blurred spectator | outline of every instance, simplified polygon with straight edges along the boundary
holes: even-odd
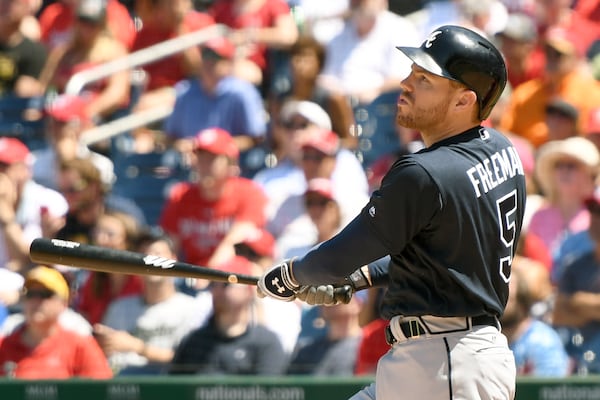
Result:
[[[600,106],[590,112],[588,123],[585,130],[583,132],[585,137],[589,140],[593,142],[600,151]]]
[[[313,37],[303,35],[294,43],[289,52],[290,86],[282,91],[275,88],[269,100],[269,113],[272,120],[277,121],[281,119],[281,109],[286,101],[294,100],[299,101],[310,101],[319,105],[327,112],[331,119],[332,129],[342,140],[342,146],[349,148],[356,148],[356,137],[350,134],[354,124],[353,110],[347,97],[339,93],[328,90],[320,85],[317,79],[323,68],[326,58],[326,48]],[[272,143],[276,150],[280,147],[280,143]],[[273,138],[280,139],[276,133]],[[277,129],[277,125],[273,124],[272,128]]]
[[[109,273],[93,271],[85,271],[83,282],[81,286],[77,291],[77,297],[75,301],[75,309],[81,313],[93,326],[102,321],[109,306],[117,299],[131,295],[140,295],[143,290],[143,282],[140,276],[115,273]],[[121,213],[107,211],[98,217],[94,226],[92,234],[92,244],[116,250],[134,250],[134,244],[139,232],[139,227],[131,216]]]
[[[335,181],[334,173],[338,168],[339,138],[332,132],[326,129],[314,128],[308,131],[301,145],[301,159],[300,164],[305,182],[315,178],[325,178],[332,181],[331,190],[337,200],[340,211],[338,228],[340,229],[353,219],[359,211],[367,202],[367,196],[363,191],[358,191],[351,181],[347,181],[345,185]],[[269,222],[268,228],[274,230],[280,229],[281,233],[277,235],[277,242],[278,254],[282,256],[288,253],[290,249],[309,244],[314,244],[316,239],[313,224],[306,220],[306,210],[303,195],[291,195],[283,201],[277,212]],[[305,183],[302,187],[307,187]]]
[[[29,256],[29,247],[33,239],[40,237],[53,237],[65,225],[68,206],[64,197],[56,191],[36,183],[32,179],[31,165],[32,157],[27,147],[17,139],[3,136],[0,140],[0,266],[25,274],[31,263]]]
[[[250,286],[220,282],[211,282],[209,288],[213,298],[213,314],[205,325],[191,332],[180,344],[176,351],[168,373],[172,374],[231,375],[281,375],[285,370],[288,360],[279,340],[275,334],[260,324],[253,323],[252,306],[256,296],[256,289]],[[218,265],[218,269],[236,273],[253,274],[252,265],[246,258],[236,256],[222,264]]]
[[[102,352],[95,340],[89,335],[81,335],[63,328],[59,323],[59,317],[68,305],[69,287],[59,271],[45,266],[37,266],[26,275],[23,305],[25,319],[25,323],[8,336],[0,339],[0,375],[11,377],[31,379],[63,379],[77,377],[106,379],[112,377],[112,373]]]
[[[287,2],[283,0],[215,0],[208,11],[214,18],[217,23],[225,24],[232,29],[229,37],[236,48],[233,71],[234,75],[246,80],[256,85],[260,85],[268,77],[269,68],[273,67],[268,53],[273,50],[280,50],[289,48],[296,40],[298,36],[298,29]]]
[[[579,125],[578,127],[579,113],[577,108],[570,103],[559,98],[557,98],[547,103],[545,110],[546,117],[545,119],[545,123],[548,128],[548,141],[558,140],[562,140],[579,135]]]
[[[300,24],[302,34],[312,36],[322,44],[326,44],[342,30],[344,25],[344,20],[349,12],[350,0],[329,0],[325,2],[318,0],[300,0],[298,7],[295,11],[301,13]]]
[[[501,320],[502,328],[508,339],[510,348],[514,353],[518,376],[557,377],[568,376],[571,371],[571,364],[560,337],[556,331],[547,323],[532,317],[531,312],[535,301],[529,287],[530,283],[536,283],[528,281],[526,274],[514,261],[511,274],[509,295],[506,308]]]
[[[241,242],[257,228],[264,228],[265,220],[264,210],[266,199],[260,187],[247,178],[239,177],[238,157],[239,153],[233,138],[224,130],[216,128],[202,130],[196,135],[194,143],[194,153],[195,157],[193,169],[196,181],[182,182],[173,187],[160,216],[160,225],[176,242],[179,253],[184,261],[198,265],[213,267],[230,259],[235,253],[234,245]]]
[[[33,173],[33,179],[37,182],[54,189],[58,188],[57,177],[61,162],[72,160],[76,158],[89,158],[99,171],[103,184],[109,187],[115,182],[114,163],[107,157],[88,148],[81,140],[81,134],[93,125],[86,114],[86,103],[81,97],[69,95],[59,95],[46,106],[46,130],[48,146],[34,152]]]
[[[411,62],[394,48],[400,45],[419,45],[421,40],[413,23],[409,20],[387,10],[387,0],[356,0],[351,2],[350,15],[346,21],[343,30],[327,44],[327,57],[320,81],[326,87],[333,91],[337,91],[353,98],[359,103],[369,103],[380,94],[400,87],[400,82],[409,74]]]
[[[189,0],[138,0],[135,5],[136,13],[141,23],[141,28],[137,33],[131,51],[137,51],[197,30],[203,29],[214,24],[214,19],[207,14],[195,11]],[[141,66],[146,75],[145,89],[136,106],[136,110],[148,109],[158,105],[173,104],[175,100],[175,95],[173,87],[177,82],[193,76],[197,73],[201,60],[198,48],[193,47],[178,53]]]
[[[600,201],[597,196],[592,196],[586,201],[586,205],[591,215],[591,222],[588,231],[593,243],[593,248],[574,260],[567,267],[557,283],[558,289],[554,307],[553,322],[555,326],[569,328],[570,336],[566,338],[567,350],[576,363],[578,373],[600,373],[600,365],[598,356],[600,352],[600,320],[598,313],[600,306],[600,265],[598,259],[598,247],[600,243]]]
[[[0,63],[2,67],[0,74],[0,97],[8,95],[15,95],[21,97],[39,96],[44,92],[39,80],[47,55],[46,49],[42,44],[27,37],[20,30],[21,23],[25,17],[29,15],[29,0],[0,0],[0,47]]]
[[[63,45],[70,41],[73,35],[74,26],[77,18],[77,7],[87,0],[57,0],[44,8],[39,16],[42,42],[50,49]],[[90,9],[94,9],[105,8],[107,28],[111,35],[122,43],[127,49],[131,48],[136,33],[133,21],[126,7],[118,0],[95,0],[89,4]]]
[[[289,355],[294,349],[296,345],[301,326],[301,310],[302,306],[300,302],[284,302],[278,301],[272,298],[265,297],[255,303],[255,315],[257,322],[274,332],[278,337],[281,342],[285,353]],[[268,268],[272,266],[274,262],[275,252],[275,238],[265,229],[257,229],[241,242],[235,245],[235,249],[236,255],[247,259],[254,264],[254,275],[259,276]]]
[[[69,80],[76,73],[125,56],[128,52],[127,48],[120,42],[112,37],[106,28],[107,18],[106,5],[103,0],[79,0],[71,37],[66,43],[55,47],[51,50],[40,79],[45,90],[63,93]],[[108,119],[119,109],[126,107],[129,103],[130,79],[130,72],[126,70],[121,70],[104,79],[86,85],[81,94],[86,101],[85,116],[96,124]]]
[[[109,358],[109,362],[113,370],[120,375],[166,373],[166,366],[171,362],[175,349],[182,337],[198,326],[199,320],[205,317],[197,315],[196,303],[193,297],[177,292],[174,282],[174,278],[161,276],[143,276],[144,286],[143,293],[121,298],[112,302],[103,318],[102,323],[94,325],[94,335]],[[136,251],[167,259],[176,259],[175,248],[168,235],[143,234],[137,241]]]
[[[202,62],[196,77],[179,83],[177,87],[177,97],[173,111],[165,122],[164,129],[169,138],[174,141],[174,147],[188,157],[193,150],[193,138],[200,130],[217,127],[227,131],[233,136],[238,150],[242,152],[253,147],[264,138],[266,131],[265,111],[259,91],[251,84],[232,75],[233,61],[235,50],[233,44],[223,37],[206,41],[201,48]]]
[[[353,297],[349,304],[343,304],[332,306],[318,306],[319,310],[327,326],[327,331],[324,336],[320,336],[296,349],[287,368],[287,375],[337,376],[353,376],[356,362],[357,351],[361,336],[361,329],[358,322],[358,315],[360,311],[361,304],[357,297]]]
[[[307,180],[307,188],[304,194],[298,199],[301,203],[297,207],[301,213],[291,225],[293,227],[292,232],[285,232],[278,244],[279,258],[290,258],[306,253],[310,248],[331,238],[342,228],[342,213],[339,202],[334,194],[331,179],[323,177],[314,177]],[[303,347],[306,343],[311,342],[323,336],[327,331],[327,322],[321,314],[319,308],[302,303],[302,320],[297,346]],[[310,232],[315,229],[316,234],[312,241],[306,242],[297,239],[301,228]]]
[[[24,281],[24,278],[22,274],[17,272],[11,271],[6,268],[0,268],[0,307],[4,308],[4,312],[8,314],[8,307],[13,307],[18,303],[23,285]],[[3,315],[0,322],[0,327],[4,326],[5,319],[7,315]],[[2,330],[0,330],[0,336],[4,336]]]
[[[389,321],[382,318],[376,318],[362,327],[361,340],[358,346],[356,363],[354,371],[356,375],[375,375],[378,361],[390,348],[385,339],[385,328],[389,325]]]
[[[504,56],[507,65],[508,81],[512,88],[516,88],[522,83],[537,78],[541,78],[543,74],[545,61],[544,54],[541,48],[537,46],[538,40],[537,28],[534,20],[530,15],[522,13],[513,13],[508,16],[505,27],[496,36],[499,42],[499,48]]]
[[[28,6],[29,12],[27,16],[22,20],[19,28],[22,34],[27,37],[34,41],[41,41],[41,30],[39,21],[37,17],[39,11],[41,6],[42,6],[43,0],[28,0]]]
[[[573,43],[579,56],[583,56],[594,41],[598,38],[600,33],[598,20],[589,19],[585,12],[577,12],[573,10],[573,0],[536,0],[535,4],[534,13],[537,23],[538,29],[543,36],[554,27],[559,27],[565,30],[573,39]]]
[[[103,181],[99,171],[90,159],[77,158],[72,160],[61,162],[58,172],[58,190],[67,199],[68,207],[66,225],[56,233],[56,237],[83,243],[90,243],[92,239],[92,230],[98,218],[106,211],[116,211],[124,213],[134,218],[139,226],[144,226],[146,222],[143,212],[132,200],[112,194],[109,187]]]
[[[525,82],[513,90],[510,103],[501,121],[500,130],[512,132],[528,139],[536,148],[548,140],[548,128],[545,122],[545,106],[555,98],[560,98],[576,107],[579,112],[579,122],[580,128],[585,130],[590,110],[600,106],[600,82],[596,81],[582,66],[583,60],[577,53],[573,40],[563,28],[553,28],[547,32],[543,40],[546,59],[545,69],[543,77]]]
[[[302,169],[302,146],[307,137],[316,132],[322,130],[330,131],[332,126],[330,117],[325,110],[317,104],[309,101],[292,101],[287,102],[282,108],[279,121],[274,121],[278,125],[281,147],[278,164],[274,167],[259,171],[253,179],[263,188],[268,198],[267,215],[269,231],[277,238],[282,234],[285,228],[298,214],[296,209],[288,210],[284,205],[288,199],[296,197],[296,201],[301,198],[306,189],[306,178]],[[335,166],[331,176],[336,192],[353,194],[346,197],[351,208],[357,204],[361,198],[367,195],[368,187],[366,176],[361,164],[352,152],[344,148],[338,148],[336,152]],[[298,244],[302,239],[312,243],[314,238],[298,238]],[[344,218],[349,218],[354,212],[349,212]],[[344,212],[347,204],[343,204]],[[333,141],[340,140],[332,137]]]
[[[561,244],[569,236],[587,229],[590,221],[589,211],[584,207],[584,200],[594,192],[594,180],[597,174],[600,161],[600,156],[595,146],[589,141],[581,137],[573,137],[560,141],[548,142],[539,149],[536,164],[536,176],[546,200],[533,214],[527,230],[527,234],[533,234],[542,240],[549,253],[556,259],[562,256],[556,253]]]
[[[490,39],[501,29],[506,25],[506,21],[508,17],[508,11],[502,2],[497,0],[459,0],[455,1],[457,5],[459,17],[458,16],[457,24],[473,30]]]

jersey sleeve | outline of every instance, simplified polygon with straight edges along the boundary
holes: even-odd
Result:
[[[436,212],[441,208],[441,197],[439,189],[426,171],[409,157],[397,162],[383,179],[380,188],[374,192],[369,203],[363,210],[363,216],[372,231],[382,242],[391,254],[400,253],[408,242],[418,233],[426,230]]]

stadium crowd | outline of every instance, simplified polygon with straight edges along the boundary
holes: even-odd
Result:
[[[35,265],[28,257],[29,243],[37,237],[58,238],[185,261],[196,265],[257,276],[275,261],[301,254],[335,234],[359,212],[396,158],[423,148],[418,134],[377,118],[377,110],[392,109],[411,64],[394,46],[418,46],[437,25],[455,24],[474,29],[495,42],[507,61],[509,85],[484,126],[496,128],[511,139],[527,174],[528,196],[523,233],[512,264],[511,294],[502,322],[521,375],[557,377],[600,373],[600,0],[61,0],[0,0],[0,104],[19,98],[44,98],[38,117],[43,119],[43,146],[34,145],[14,132],[1,132],[0,141],[0,376],[35,379],[80,377],[101,378],[138,374],[349,375],[374,374],[378,358],[388,349],[383,332],[386,323],[377,312],[382,290],[374,288],[356,294],[351,304],[325,307],[258,299],[254,287],[201,280],[91,272],[66,265]],[[65,91],[73,75],[152,46],[218,24],[228,28],[225,34],[131,70],[123,70],[85,85],[77,95]],[[173,108],[167,116],[107,139],[85,142],[82,138],[91,129],[158,106]],[[179,171],[167,185],[135,184],[131,167],[160,181],[161,175]],[[145,155],[160,155],[158,164],[120,166],[124,159],[142,160]],[[148,208],[145,196],[159,202]]]

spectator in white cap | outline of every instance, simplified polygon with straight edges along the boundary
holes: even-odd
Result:
[[[331,132],[331,120],[325,110],[315,103],[307,101],[291,101],[286,103],[282,109],[280,123],[283,128],[282,134],[286,136],[282,141],[281,152],[278,164],[273,168],[262,170],[253,179],[262,186],[268,198],[267,215],[268,222],[267,227],[276,238],[280,237],[298,213],[288,213],[284,206],[291,198],[302,196],[306,188],[306,180],[302,167],[302,145],[310,135],[316,131],[323,130]],[[360,163],[353,153],[344,148],[340,148],[335,154],[335,165],[330,177],[336,189],[345,194],[349,204],[348,215],[353,215],[352,210],[358,211],[357,204],[362,203],[360,199],[367,199],[368,193],[368,185],[365,172]],[[314,240],[314,233],[307,236],[300,236],[296,238],[297,244],[310,243]],[[282,218],[285,213],[288,217]]]

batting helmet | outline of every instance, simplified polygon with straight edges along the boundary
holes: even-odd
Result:
[[[446,25],[434,30],[420,47],[396,47],[401,51],[417,65],[434,74],[460,82],[476,93],[479,105],[479,117],[482,121],[487,117],[503,91],[507,81],[507,75],[505,63],[502,54],[492,43],[480,35],[466,28],[459,26]]]

